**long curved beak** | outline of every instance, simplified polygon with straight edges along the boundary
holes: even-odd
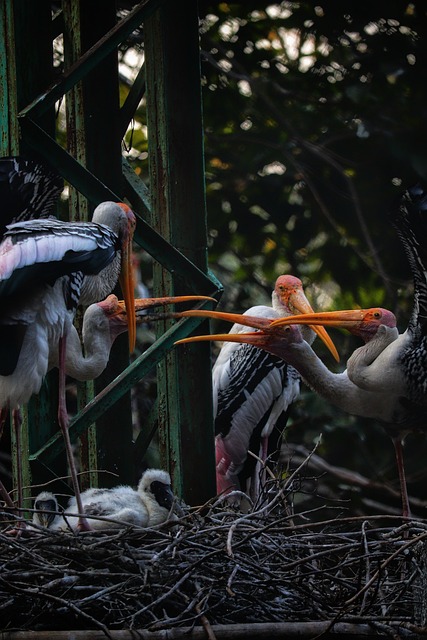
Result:
[[[364,320],[367,310],[365,309],[360,309],[356,310],[346,310],[329,312],[307,313],[279,318],[273,321],[271,326],[274,327],[284,326],[290,324],[307,324],[314,329],[315,325],[350,329],[356,327]]]
[[[235,323],[250,327],[267,331],[271,325],[272,319],[232,313],[209,310],[203,310],[196,309],[192,310],[189,310],[173,314],[173,317],[179,318],[186,317],[194,317],[209,318],[227,321],[231,323]]]
[[[269,318],[254,317],[247,315],[205,310],[189,310],[174,315],[177,317],[202,317],[222,320],[243,325],[261,330],[265,334],[270,333],[277,333],[277,328],[276,321]],[[231,342],[247,342],[241,339],[245,336],[262,336],[263,334],[259,333],[219,334],[215,337],[209,336],[195,336],[177,341],[175,344],[181,344],[187,342],[194,342],[202,340],[219,340]],[[313,329],[328,348],[336,360],[339,361],[339,355],[332,340],[323,328],[313,325]],[[305,317],[305,315],[295,317]],[[239,339],[236,339],[237,335]]]
[[[220,341],[251,344],[255,346],[263,346],[268,332],[257,331],[255,332],[234,333],[214,334],[187,337],[179,340],[174,343],[175,346],[180,344],[191,343],[206,341]]]
[[[156,297],[149,298],[135,299],[135,307],[136,311],[138,311],[161,305],[164,306],[170,304],[177,304],[183,302],[212,301],[211,302],[217,303],[217,300],[213,297],[201,295],[181,295],[183,296],[160,297],[154,298]]]
[[[136,222],[135,216],[132,211],[128,208],[123,207],[126,213],[128,220],[128,232],[127,236],[124,240],[121,249],[121,268],[119,277],[119,281],[122,291],[126,307],[128,328],[129,350],[132,354],[135,348],[136,338],[135,296],[134,295],[135,285],[132,266],[132,243]]]
[[[134,299],[134,306],[136,315],[141,311],[158,306],[165,306],[171,304],[176,304],[184,302],[189,302],[208,301],[217,303],[217,300],[213,297],[201,295],[184,295],[182,296],[139,298]],[[114,309],[117,313],[127,313],[127,306],[125,300],[115,300]],[[168,313],[164,314],[164,318],[177,317],[175,316],[181,317],[181,313]]]
[[[134,299],[134,305],[135,311],[134,315],[135,321],[135,326],[148,321],[166,319],[179,317],[179,314],[174,312],[162,313],[155,315],[148,315],[140,313],[154,307],[187,302],[208,301],[217,303],[216,299],[208,296],[198,295],[188,295],[184,296],[158,297]],[[118,300],[114,294],[110,294],[105,300],[98,304],[102,306],[105,312],[109,317],[118,319],[121,325],[125,324],[129,328],[127,305],[125,300]]]
[[[302,290],[297,290],[289,296],[289,302],[292,307],[301,314],[308,315],[315,313]],[[339,355],[335,346],[332,340],[325,329],[321,326],[308,323],[306,323],[311,328],[324,343],[329,350],[336,361],[339,362]],[[275,321],[273,321],[272,326],[274,326]],[[289,324],[296,324],[294,323],[286,323]]]

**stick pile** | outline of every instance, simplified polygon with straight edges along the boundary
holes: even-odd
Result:
[[[269,504],[245,514],[238,513],[221,500],[213,500],[202,508],[191,510],[177,522],[164,524],[156,529],[125,528],[119,531],[80,534],[76,535],[41,530],[29,535],[11,536],[6,527],[0,534],[0,615],[3,630],[96,629],[108,636],[116,629],[142,629],[154,632],[194,626],[205,628],[208,638],[214,625],[258,624],[303,622],[364,624],[387,633],[415,633],[418,627],[426,625],[427,561],[427,525],[421,522],[400,523],[399,518],[380,516],[320,520],[319,512],[289,515],[289,498],[280,490]]]

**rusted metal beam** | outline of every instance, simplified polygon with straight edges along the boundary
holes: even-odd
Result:
[[[141,0],[129,14],[108,31],[92,46],[85,52],[82,56],[68,71],[64,73],[61,80],[51,86],[49,90],[39,95],[20,112],[22,116],[30,115],[37,119],[47,110],[51,107],[70,89],[90,71],[94,68],[120,44],[135,28],[139,27],[146,17],[156,10],[165,0]]]
[[[185,20],[182,20],[182,6],[178,3],[163,5],[146,19],[144,26],[145,37],[147,122],[148,130],[150,181],[152,199],[151,224],[165,238],[191,260],[202,272],[207,273],[207,229],[205,195],[199,40],[197,5],[196,0],[186,2]],[[161,453],[166,465],[172,473],[175,491],[191,504],[201,504],[215,493],[211,373],[209,345],[201,344],[169,353],[159,367],[158,398],[158,413]],[[181,294],[183,285],[176,273],[169,273],[155,265],[154,270],[155,295]]]

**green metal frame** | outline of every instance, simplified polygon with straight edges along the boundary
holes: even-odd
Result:
[[[143,0],[63,73],[61,78],[16,113],[22,141],[48,159],[77,191],[94,204],[104,200],[121,200],[125,194],[137,213],[137,227],[134,240],[154,258],[158,295],[194,292],[219,297],[223,288],[207,267],[206,233],[201,247],[201,233],[206,223],[199,62],[196,0],[188,2],[183,17],[173,0]],[[164,328],[164,332],[150,348],[119,374],[78,413],[72,421],[70,434],[73,439],[80,436],[138,381],[159,364],[159,419],[164,463],[172,472],[175,490],[193,504],[202,502],[215,493],[212,413],[210,390],[210,357],[206,345],[188,350],[185,356],[171,352],[175,340],[188,335],[200,325],[200,319],[186,319]],[[45,117],[64,94],[72,90],[144,21],[146,70],[141,70],[120,112],[118,128],[123,135],[146,88],[147,96],[151,190],[147,189],[126,161],[122,161],[123,191],[121,197],[56,142],[43,123]],[[29,460],[49,464],[63,449],[62,437],[57,433],[29,456]],[[167,100],[180,98],[177,86],[171,80],[177,54],[185,57],[180,65],[183,99],[172,108]],[[179,149],[176,144],[177,131],[189,140],[190,167],[182,167]],[[189,205],[199,234],[188,241],[188,217],[184,219]],[[176,19],[186,20],[184,34],[176,34]],[[10,30],[10,5],[3,14],[3,25]],[[9,137],[16,124],[12,117],[6,128]],[[190,203],[188,192],[197,193],[197,199]],[[74,4],[76,0],[64,0],[64,5]],[[198,398],[195,398],[194,385],[198,386]],[[185,118],[189,109],[191,119]]]

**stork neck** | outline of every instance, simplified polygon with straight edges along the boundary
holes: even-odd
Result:
[[[399,336],[397,329],[384,326],[380,326],[374,339],[365,345],[355,350],[347,363],[347,369],[349,378],[354,384],[367,391],[402,395],[405,384],[402,374],[402,369],[398,361],[400,353],[406,341],[405,335]]]
[[[88,275],[84,277],[80,295],[79,303],[85,306],[104,299],[112,292],[117,283],[120,272],[121,255],[118,251],[111,263],[107,266],[97,275]]]
[[[346,371],[339,373],[333,373],[326,367],[307,343],[290,344],[286,354],[286,361],[297,369],[306,383],[316,392],[335,406],[350,414],[384,420],[391,414],[392,410],[389,395],[370,392],[360,388],[349,379]]]

